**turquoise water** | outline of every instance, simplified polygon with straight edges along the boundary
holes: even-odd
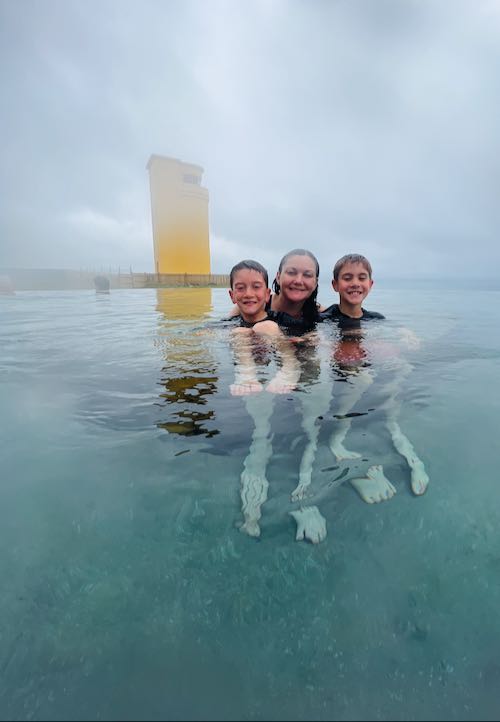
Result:
[[[381,391],[376,381],[357,404],[346,446],[362,453],[360,461],[336,462],[326,442],[335,422],[337,386],[321,424],[310,497],[327,522],[327,538],[318,545],[296,541],[290,494],[296,485],[305,440],[301,425],[305,387],[274,399],[268,500],[262,507],[260,540],[241,533],[240,477],[253,431],[245,400],[228,393],[235,371],[225,332],[195,333],[205,320],[218,317],[229,307],[226,290],[124,290],[101,296],[91,292],[27,292],[0,299],[0,520],[2,593],[0,599],[0,719],[444,719],[497,719],[500,711],[500,481],[498,460],[500,292],[447,290],[438,286],[424,290],[377,288],[366,305],[418,333],[422,346],[410,354],[413,371],[402,384],[400,423],[427,468],[431,484],[422,498],[411,494],[407,463],[394,449],[383,423]],[[369,463],[380,464],[398,492],[388,502],[366,505],[347,482]]]

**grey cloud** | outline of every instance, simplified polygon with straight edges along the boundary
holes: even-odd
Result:
[[[223,239],[214,250],[214,271],[225,271],[233,258],[262,255],[274,264],[289,247],[309,245],[325,266],[350,249],[368,253],[385,273],[469,273],[468,253],[480,249],[488,262],[476,269],[477,275],[493,275],[500,256],[495,237],[500,220],[497,200],[500,96],[495,77],[500,55],[500,15],[491,3],[391,1],[238,3],[230,2],[118,2],[88,3],[47,0],[26,5],[0,0],[0,69],[6,109],[0,120],[5,149],[0,177],[0,266],[17,265],[22,246],[35,266],[132,265],[141,271],[153,268],[146,161],[153,151],[195,162],[205,167],[204,183],[210,190],[210,219],[213,238]]]

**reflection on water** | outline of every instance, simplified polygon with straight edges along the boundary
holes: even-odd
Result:
[[[336,372],[343,378],[343,372],[351,373],[361,368],[369,365],[368,359],[369,353],[363,344],[364,336],[360,331],[355,333],[339,332],[338,337],[333,345],[332,358],[332,368]]]
[[[158,428],[164,429],[169,433],[187,436],[204,435],[209,438],[219,433],[218,429],[214,427],[215,413],[213,409],[207,408],[208,396],[216,392],[218,379],[217,364],[204,335],[199,333],[196,329],[212,309],[212,290],[208,288],[197,288],[193,289],[158,289],[156,310],[158,311],[159,336],[164,351],[165,363],[161,371],[160,383],[163,388],[157,405],[161,410],[161,416],[157,422]]]
[[[159,325],[166,329],[169,322],[175,321],[184,323],[191,320],[201,320],[211,312],[213,307],[212,300],[212,288],[165,288],[156,290],[157,301],[156,310],[163,314],[163,322]]]

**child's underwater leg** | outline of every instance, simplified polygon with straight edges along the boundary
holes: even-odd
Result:
[[[372,374],[366,369],[361,369],[347,379],[344,390],[336,410],[336,427],[331,437],[329,445],[332,452],[338,460],[353,459],[360,458],[360,454],[348,450],[343,446],[343,442],[351,426],[352,418],[348,414],[374,381]],[[349,480],[353,487],[364,501],[371,504],[389,500],[396,493],[396,489],[384,475],[382,465],[373,465],[368,470],[365,477],[361,477]]]
[[[272,414],[274,398],[270,393],[245,397],[246,407],[254,422],[254,427],[250,449],[244,463],[244,469],[241,475],[241,490],[242,510],[244,522],[240,530],[253,537],[260,537],[259,521],[261,517],[261,506],[266,502],[269,484],[266,477],[266,470],[267,464],[272,454],[272,444],[270,420]]]
[[[301,460],[299,474],[299,484],[292,493],[291,498],[293,502],[303,499],[311,483],[313,467],[318,444],[318,440],[321,420],[327,412],[330,405],[333,386],[330,380],[321,379],[300,395],[302,417],[301,424],[306,436],[306,445]]]
[[[306,494],[311,484],[313,467],[317,449],[321,420],[328,410],[331,400],[333,386],[327,370],[325,359],[320,364],[319,378],[314,383],[309,385],[300,396],[302,417],[301,424],[306,436],[306,445],[301,460],[299,474],[299,484],[292,493],[291,498],[293,502],[302,500]],[[290,512],[297,524],[296,540],[307,539],[315,544],[324,540],[327,534],[326,521],[316,506],[306,506]]]
[[[413,446],[409,440],[402,431],[396,419],[396,415],[392,413],[388,417],[386,423],[395,447],[399,454],[405,458],[411,470],[411,486],[412,490],[415,495],[420,495],[424,494],[429,483],[429,479],[422,461],[417,455]]]
[[[379,465],[374,465],[369,468],[365,477],[348,480],[364,501],[370,504],[377,503],[390,499],[396,492],[395,488],[383,473],[383,467]]]
[[[326,525],[326,521],[316,506],[306,506],[294,511],[288,512],[295,520],[297,524],[296,540],[299,541],[305,539],[309,539],[313,544],[317,544],[325,539],[327,534]]]
[[[416,453],[414,448],[410,441],[402,431],[398,423],[398,419],[401,407],[401,403],[397,396],[398,392],[401,390],[402,382],[409,374],[413,367],[407,362],[403,361],[399,366],[394,376],[393,380],[387,387],[391,392],[383,406],[386,414],[386,425],[388,429],[395,447],[399,454],[405,458],[411,470],[411,486],[412,490],[415,495],[420,495],[424,494],[429,483],[429,478],[427,474],[423,463]]]
[[[336,420],[335,429],[329,441],[329,446],[332,453],[338,461],[349,459],[356,459],[361,457],[360,453],[349,451],[343,446],[343,442],[350,428],[352,421],[351,417],[347,416],[354,406],[373,382],[372,376],[365,368],[349,377],[344,385],[343,393],[340,397],[335,416]]]

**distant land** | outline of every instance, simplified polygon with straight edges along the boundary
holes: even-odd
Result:
[[[63,290],[94,289],[94,283],[93,279],[98,275],[103,275],[110,278],[117,274],[110,274],[100,271],[57,269],[41,269],[1,268],[0,275],[9,277],[16,291],[31,290]]]
[[[435,290],[441,288],[448,290],[462,290],[466,289],[471,290],[496,291],[500,291],[500,279],[494,278],[473,278],[447,277],[443,278],[435,277],[420,277],[414,278],[386,277],[377,275],[376,280],[377,286],[381,288],[400,289],[408,288],[425,290],[426,288]]]

